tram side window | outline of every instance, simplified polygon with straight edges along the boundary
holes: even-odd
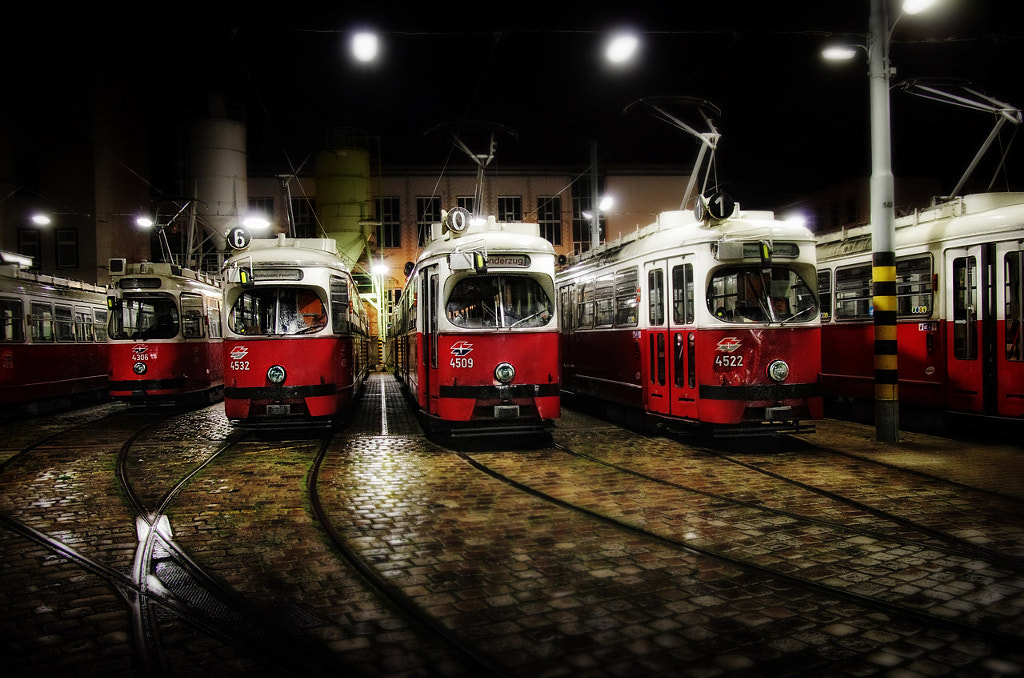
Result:
[[[33,343],[53,342],[53,312],[49,303],[32,302],[30,306],[30,316],[31,338]]]
[[[974,257],[961,257],[953,260],[953,283],[954,357],[958,359],[973,360],[977,358],[977,331],[976,327],[977,309],[976,265]]]
[[[1024,325],[1024,275],[1024,258],[1021,251],[1007,252],[1005,259],[1005,348],[1007,360],[1018,361],[1024,360],[1024,333],[1022,329]]]
[[[75,342],[74,316],[71,306],[56,305],[54,312],[54,331],[55,337],[58,342]]]
[[[625,327],[636,326],[638,321],[638,313],[637,309],[639,293],[638,282],[638,269],[634,267],[616,273],[615,280],[615,318],[614,323],[616,327]]]
[[[209,337],[216,339],[222,338],[222,332],[221,303],[219,299],[208,299]]]
[[[594,327],[612,327],[614,319],[614,283],[612,275],[608,274],[599,278],[595,282],[595,289],[594,293],[595,305],[595,310]]]
[[[184,338],[204,338],[205,332],[203,310],[203,300],[201,296],[192,294],[182,294],[181,299],[182,321],[182,333]]]
[[[75,309],[75,333],[78,341],[83,342],[95,342],[94,325],[92,321],[91,314],[88,309]]]
[[[574,330],[575,315],[573,286],[569,285],[561,288],[559,294],[560,300],[559,317],[560,330],[567,332]]]
[[[664,296],[664,272],[661,268],[651,270],[648,275],[649,317],[649,324],[659,326],[664,325],[665,321]]]
[[[673,267],[672,274],[672,288],[673,320],[674,324],[692,324],[694,320],[694,297],[693,268],[692,264],[684,264]]]
[[[345,279],[338,277],[332,277],[330,281],[331,312],[332,318],[332,330],[336,333],[342,333],[346,331],[348,324],[349,294],[347,282]]]
[[[106,311],[98,310],[93,310],[93,318],[94,334],[96,342],[101,343],[106,343],[108,339],[107,330],[108,314]]]
[[[932,281],[932,258],[928,255],[918,257],[898,259],[896,263],[897,309],[899,317],[930,317],[932,313],[933,296]]]
[[[0,299],[0,340],[4,343],[21,343],[25,340],[24,327],[23,305],[20,299]]]
[[[873,307],[871,277],[871,264],[864,264],[855,266],[835,269],[835,320],[867,320],[873,317]]]
[[[577,306],[578,311],[577,315],[579,328],[592,328],[594,324],[594,280],[589,280],[579,284]]]
[[[822,323],[831,319],[832,296],[832,275],[831,270],[819,270],[818,275],[818,291],[820,307],[820,316]]]
[[[137,339],[145,340],[174,338],[178,333],[179,316],[175,301],[171,297],[158,296],[154,297],[126,297],[118,302],[110,318],[109,329],[110,337],[116,340]]]

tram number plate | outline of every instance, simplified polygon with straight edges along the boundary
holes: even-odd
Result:
[[[460,368],[472,368],[474,364],[473,358],[463,357],[453,357],[450,361],[450,366],[457,369]]]
[[[716,355],[715,360],[715,366],[721,368],[739,368],[743,366],[743,355]]]
[[[249,361],[239,360],[237,361],[230,361],[230,369],[236,371],[249,371],[250,367]]]

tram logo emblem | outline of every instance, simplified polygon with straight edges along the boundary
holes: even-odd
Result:
[[[231,350],[229,355],[231,360],[240,360],[244,358],[247,354],[249,349],[245,346],[234,346]]]
[[[473,344],[466,341],[458,341],[452,345],[450,351],[453,356],[465,356],[473,350]]]
[[[742,347],[742,343],[738,337],[725,337],[718,342],[716,349],[718,352],[731,353]]]
[[[148,352],[149,348],[147,344],[137,344],[132,347],[132,354],[137,355],[144,354]]]

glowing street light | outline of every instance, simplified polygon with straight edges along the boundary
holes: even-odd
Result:
[[[359,31],[352,37],[351,46],[352,54],[357,61],[364,63],[368,63],[375,60],[379,51],[379,40],[376,34],[368,31]]]

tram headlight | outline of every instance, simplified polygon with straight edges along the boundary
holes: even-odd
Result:
[[[286,369],[279,365],[272,365],[267,372],[267,380],[274,384],[281,384],[285,381],[286,375]]]
[[[144,375],[147,371],[147,363],[140,361],[133,364],[133,370],[136,375]]]
[[[509,362],[501,362],[495,369],[494,375],[498,381],[504,384],[511,382],[515,375],[515,369]]]
[[[768,376],[773,380],[777,382],[783,382],[788,378],[790,370],[788,364],[783,360],[773,360],[767,367]]]

